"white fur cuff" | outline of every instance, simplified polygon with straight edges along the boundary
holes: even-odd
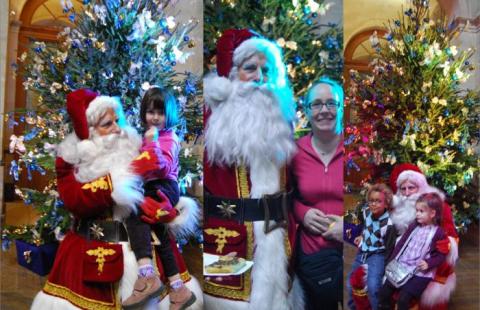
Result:
[[[220,77],[214,74],[210,74],[205,77],[203,82],[204,86],[204,95],[207,106],[213,109],[220,103],[224,101],[228,98],[232,91],[232,82],[228,79],[224,77]]]

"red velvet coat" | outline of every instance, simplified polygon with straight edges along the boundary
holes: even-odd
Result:
[[[204,252],[216,255],[225,255],[231,252],[237,252],[237,257],[242,257],[248,260],[253,260],[254,252],[254,238],[252,222],[246,222],[242,224],[232,220],[213,218],[207,218],[204,223]],[[250,173],[243,167],[235,167],[237,166],[224,167],[208,163],[208,156],[205,151],[204,162],[204,184],[205,194],[230,198],[249,198],[251,186]],[[222,276],[220,281],[212,277],[205,277],[204,288],[205,293],[224,298],[229,299],[245,301],[249,300],[251,288],[251,269],[241,276]],[[226,242],[223,246],[219,246],[218,239],[219,230],[223,227],[230,236],[226,237]],[[286,180],[286,171],[283,172],[284,179],[281,186],[285,188]],[[290,255],[291,247],[287,239],[287,255]]]
[[[59,247],[52,270],[43,289],[45,293],[62,298],[83,309],[116,309],[120,307],[116,289],[118,283],[90,284],[83,281],[83,259],[88,241],[73,230],[68,232]],[[108,175],[88,183],[81,183],[76,180],[74,174],[74,166],[66,162],[61,158],[57,158],[56,163],[58,189],[60,197],[64,202],[65,207],[72,213],[76,220],[86,218],[101,219],[112,210],[114,203],[111,197],[112,189],[112,183]],[[177,249],[175,240],[171,239],[172,249],[177,259],[178,266],[183,279],[189,280],[189,276],[182,258]],[[156,259],[158,269],[164,281],[163,269],[157,254]]]

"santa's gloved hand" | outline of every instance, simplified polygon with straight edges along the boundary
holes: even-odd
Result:
[[[159,167],[159,163],[158,156],[155,149],[149,149],[144,151],[136,158],[132,161],[130,165],[134,173],[146,179],[152,172],[156,171]]]
[[[343,242],[343,218],[342,216],[334,215],[327,215],[327,218],[332,221],[331,222],[329,226],[327,231],[321,235],[326,239],[333,240],[340,242]]]
[[[144,201],[140,207],[143,212],[141,219],[145,222],[150,224],[163,223],[168,223],[172,221],[178,214],[177,209],[173,208],[167,197],[160,191],[156,191],[161,201],[156,201],[149,197],[145,197]]]

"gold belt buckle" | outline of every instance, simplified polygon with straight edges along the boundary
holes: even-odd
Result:
[[[287,218],[288,220],[287,213],[287,193],[285,192],[280,192],[282,193],[278,193],[270,195],[264,195],[260,200],[263,207],[265,216],[264,219],[265,223],[264,224],[264,233],[267,234],[272,231],[278,228],[287,228],[288,223]],[[272,225],[270,225],[270,212],[267,200],[267,198],[271,197],[275,197],[279,196],[280,194],[282,197],[281,205],[282,211],[284,218],[285,219],[281,221],[277,221]]]

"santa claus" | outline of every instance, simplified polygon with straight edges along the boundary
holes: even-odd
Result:
[[[292,126],[295,113],[292,92],[286,76],[286,71],[279,46],[247,30],[230,30],[224,32],[217,44],[216,66],[218,74],[209,75],[204,80],[204,93],[207,110],[205,114],[205,145],[204,182],[205,194],[204,253],[223,255],[233,252],[238,256],[254,262],[253,267],[242,275],[217,277],[205,276],[204,288],[206,309],[303,309],[302,304],[298,301],[292,306],[293,301],[288,299],[290,281],[287,269],[288,259],[291,249],[287,233],[287,212],[288,196],[285,190],[285,165],[295,151]]]
[[[128,237],[122,222],[131,212],[137,212],[137,206],[151,214],[152,210],[156,209],[162,213],[162,205],[151,198],[143,198],[142,176],[158,168],[159,156],[155,149],[139,154],[142,139],[133,128],[127,126],[120,103],[112,97],[100,96],[91,91],[83,89],[69,94],[67,98],[67,110],[72,121],[74,132],[70,134],[58,145],[56,165],[58,192],[66,207],[74,216],[74,225],[61,242],[56,256],[54,265],[42,291],[38,293],[33,302],[31,309],[117,309],[121,307],[121,302],[131,294],[137,275],[137,261],[128,244]],[[196,221],[197,207],[193,200],[183,197],[176,207],[179,214],[169,225],[172,232],[186,233]],[[201,289],[197,281],[189,275],[182,258],[172,238],[172,248],[182,277],[186,284],[197,296],[201,296]],[[160,309],[168,309],[170,302],[167,294],[150,300],[150,305]],[[203,298],[197,298],[196,302],[191,309],[203,309]],[[163,271],[160,260],[154,255],[157,271],[162,277]],[[162,300],[157,306],[158,299]]]
[[[390,186],[395,193],[393,201],[393,208],[390,213],[390,217],[399,233],[403,234],[408,226],[415,220],[415,204],[419,196],[424,193],[435,192],[445,199],[445,195],[438,189],[429,185],[421,170],[415,165],[408,163],[396,165],[390,176]],[[455,228],[450,206],[444,200],[442,219],[442,227],[447,235],[449,240],[441,241],[445,244],[437,244],[437,246],[448,247],[449,250],[446,261],[441,266],[437,268],[435,277],[421,296],[420,309],[447,309],[449,299],[452,292],[454,291],[456,283],[456,276],[454,272],[454,267],[458,257],[458,236]]]

